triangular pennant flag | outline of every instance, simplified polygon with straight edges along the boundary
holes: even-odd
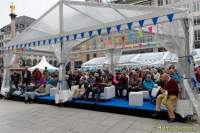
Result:
[[[68,41],[69,40],[69,36],[66,36],[66,40]]]
[[[30,48],[28,48],[28,51],[31,52],[33,50]]]
[[[77,34],[74,34],[74,40],[76,40],[77,36]]]
[[[134,32],[130,32],[129,35],[129,41],[132,40],[133,40],[134,36]]]
[[[102,36],[100,39],[101,43],[102,42],[104,41]]]
[[[51,39],[48,40],[50,46],[51,43]]]
[[[111,27],[107,27],[107,32],[109,35],[111,31]]]
[[[125,35],[123,35],[121,37],[123,43],[125,40]]]
[[[13,52],[15,53],[16,52],[16,48],[13,48]]]
[[[57,38],[54,38],[54,42],[57,43]]]
[[[93,40],[93,48],[96,49],[97,48],[96,39],[95,37]]]
[[[24,47],[27,47],[27,43],[26,44],[25,42]]]
[[[60,42],[63,42],[63,36],[60,37]]]
[[[142,38],[143,36],[143,34],[141,30],[139,30],[138,33],[139,38]]]
[[[142,43],[139,43],[138,46],[140,48],[142,48]]]
[[[20,44],[20,48],[24,47],[23,46],[23,44]]]
[[[112,45],[112,48],[115,49],[116,49],[116,44]]]
[[[121,26],[121,24],[116,26],[117,32],[120,32]]]
[[[117,37],[115,43],[118,44],[119,44],[119,39]]]
[[[36,42],[33,42],[33,46],[35,47]]]
[[[127,26],[130,31],[132,28],[132,26],[133,22],[129,22],[128,24],[127,22]]]
[[[20,52],[23,53],[23,48],[20,48]]]
[[[81,33],[81,38],[84,38],[84,32]]]
[[[43,40],[43,45],[47,44],[46,43],[46,40]]]
[[[38,46],[40,46],[40,41],[38,41]]]
[[[134,48],[134,44],[130,44],[130,48]]]
[[[124,43],[122,46],[122,48],[126,48],[126,44]]]
[[[153,32],[153,28],[154,27],[150,26],[148,28],[149,33],[152,33]]]
[[[170,23],[171,22],[173,21],[174,14],[172,13],[173,14],[168,14],[167,17]]]
[[[146,20],[139,20],[139,24],[142,28],[144,25],[144,21]]]
[[[158,17],[153,17],[152,20],[154,25],[156,25],[158,22]]]
[[[29,42],[28,47],[31,47],[31,43],[30,44]]]
[[[101,29],[99,29],[97,30],[99,37],[101,34]]]
[[[93,31],[89,31],[89,36],[91,39]]]

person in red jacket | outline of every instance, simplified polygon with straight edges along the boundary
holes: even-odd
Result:
[[[152,116],[156,117],[160,111],[161,102],[162,103],[166,106],[166,107],[168,111],[169,118],[169,122],[175,122],[175,114],[173,110],[173,105],[176,101],[179,93],[179,89],[177,84],[175,80],[171,79],[171,78],[168,74],[164,73],[161,77],[161,78],[164,82],[164,87],[159,90],[161,90],[161,94],[157,97],[156,102],[156,110],[157,112]]]

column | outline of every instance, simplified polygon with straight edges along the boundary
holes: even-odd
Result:
[[[16,36],[16,32],[15,21],[17,15],[13,13],[9,14],[9,15],[11,18],[11,39],[15,37]]]

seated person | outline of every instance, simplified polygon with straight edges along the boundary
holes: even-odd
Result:
[[[53,86],[57,86],[58,80],[56,77],[49,76],[47,79],[47,84],[49,84]]]
[[[126,90],[128,87],[128,80],[125,74],[125,73],[121,74],[118,74],[117,78],[115,79],[119,82],[116,84],[116,97],[123,98],[123,90]]]
[[[37,84],[35,84],[35,87],[38,88],[41,86],[46,85],[47,81],[44,75],[43,74],[40,80],[39,80]]]
[[[166,107],[168,111],[169,118],[169,122],[175,122],[175,115],[173,109],[173,104],[175,103],[178,96],[179,91],[178,86],[176,81],[171,78],[168,74],[164,73],[161,77],[164,82],[165,82],[164,86],[161,90],[161,94],[157,97],[156,102],[156,110],[157,112],[152,116],[154,117],[158,116],[158,115],[160,111],[160,108],[162,102]]]
[[[50,88],[54,87],[51,85],[46,85],[44,84],[42,85],[37,89],[34,91],[29,92],[25,92],[25,103],[29,103],[28,102],[32,103],[32,100],[36,99],[35,98],[35,96],[45,96],[50,94]]]
[[[149,94],[151,99],[149,100],[153,100],[151,96],[151,93],[154,87],[155,87],[154,82],[152,79],[151,73],[150,75],[148,72],[148,75],[147,73],[143,82],[143,89],[147,90],[148,92],[149,90]]]
[[[95,81],[92,87],[92,97],[93,101],[95,98],[97,103],[100,99],[100,95],[103,91],[103,87],[102,80],[99,74],[97,73],[94,74],[95,80]]]
[[[79,84],[79,88],[75,89],[73,94],[73,98],[77,98],[81,97],[81,95],[85,93],[85,91],[88,87],[89,84],[87,83],[85,78],[83,77],[81,77]]]
[[[132,78],[130,78],[129,85],[129,87],[127,91],[127,99],[129,94],[131,92],[136,92],[142,90],[142,86],[141,81],[139,78],[139,75],[135,72],[134,71]]]

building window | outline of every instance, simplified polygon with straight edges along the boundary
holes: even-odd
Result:
[[[194,19],[194,25],[199,25],[200,23],[200,16],[195,16]]]
[[[89,61],[90,59],[90,54],[87,54],[86,56],[86,60]]]
[[[95,52],[93,55],[93,58],[96,58],[97,56],[97,54]]]
[[[158,52],[163,52],[168,51],[164,48],[158,48]]]
[[[195,41],[200,41],[200,30],[196,30],[195,33]]]
[[[158,6],[162,6],[163,4],[163,0],[158,0]]]
[[[195,1],[193,4],[193,11],[195,12],[200,11],[200,5],[199,1]]]
[[[74,64],[74,66],[76,69],[81,68],[82,62],[83,61],[75,61]]]

